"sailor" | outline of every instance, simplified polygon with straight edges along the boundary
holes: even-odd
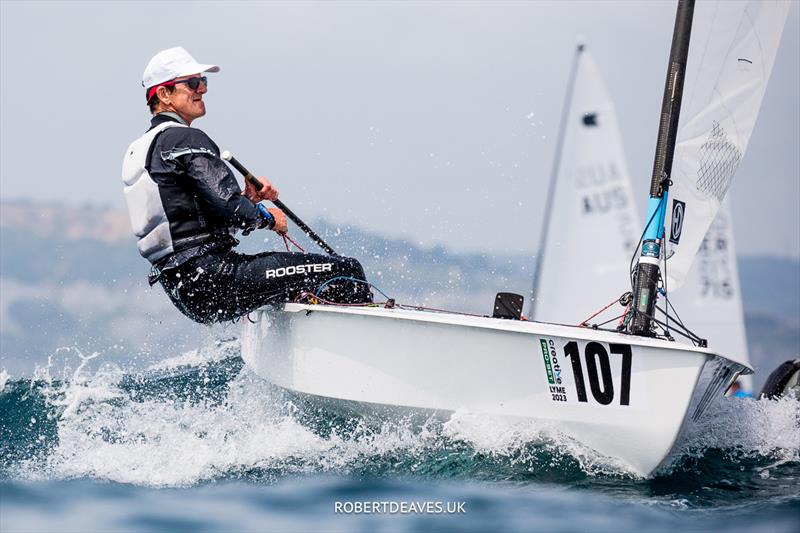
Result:
[[[181,46],[158,52],[146,66],[142,81],[152,118],[148,131],[132,143],[125,154],[122,172],[125,194],[132,226],[137,237],[139,251],[152,265],[149,283],[160,282],[171,300],[186,316],[198,322],[209,323],[234,319],[264,305],[290,301],[305,291],[315,292],[324,284],[323,298],[337,302],[358,303],[371,301],[371,294],[361,265],[354,259],[336,256],[282,252],[268,252],[252,255],[237,253],[234,248],[239,243],[232,235],[238,230],[248,233],[257,229],[269,229],[282,234],[288,231],[285,216],[278,208],[266,208],[258,202],[278,199],[278,190],[266,179],[260,176],[261,191],[247,181],[243,192],[232,172],[221,158],[218,146],[207,134],[190,125],[206,113],[204,97],[208,90],[207,73],[220,71],[217,65],[200,64]]]
[[[731,384],[726,393],[726,397],[741,398],[753,398],[752,394],[744,389],[740,381],[736,380]]]

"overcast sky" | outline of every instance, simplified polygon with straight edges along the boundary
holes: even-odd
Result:
[[[629,167],[643,210],[651,172],[659,113],[676,4],[670,1],[365,3],[195,2],[16,2],[0,1],[0,197],[124,207],[120,174],[122,156],[127,145],[147,128],[149,118],[140,76],[149,58],[162,49],[182,44],[199,62],[221,64],[220,74],[211,74],[206,117],[194,123],[258,174],[266,175],[279,187],[282,200],[308,221],[320,216],[428,244],[441,244],[459,250],[532,251],[536,246],[567,75],[577,35],[589,45],[615,99]],[[738,253],[800,256],[800,6],[793,2],[760,117],[732,191]]]

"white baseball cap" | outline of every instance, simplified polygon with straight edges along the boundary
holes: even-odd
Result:
[[[221,68],[216,65],[199,64],[183,47],[178,46],[158,52],[148,63],[144,71],[142,79],[142,85],[147,89],[179,77],[197,73],[208,72],[218,72]]]

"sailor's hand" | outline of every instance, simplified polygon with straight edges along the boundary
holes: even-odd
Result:
[[[242,194],[254,203],[257,203],[264,200],[273,201],[278,198],[278,190],[272,186],[271,182],[264,177],[258,177],[257,180],[262,184],[262,188],[259,190],[252,184],[250,180],[245,180],[245,188]]]
[[[276,232],[280,234],[284,234],[288,232],[286,217],[282,210],[277,208],[267,208],[267,211],[275,218],[275,223],[272,229]]]

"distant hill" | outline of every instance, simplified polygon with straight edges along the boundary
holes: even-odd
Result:
[[[1,201],[0,206],[0,229],[21,229],[32,235],[44,237],[55,237],[71,240],[89,239],[109,243],[131,240],[131,229],[127,212],[89,205],[80,208],[48,204],[39,204],[27,201]]]
[[[192,323],[173,309],[160,287],[149,288],[145,280],[149,264],[138,255],[125,212],[88,206],[81,208],[2,201],[0,208],[0,353],[3,367],[13,372],[30,372],[33,362],[42,363],[57,347],[68,346],[111,352],[122,358],[146,355],[156,357],[197,346],[198,340],[214,334],[210,329]],[[400,302],[489,314],[496,291],[509,291],[529,295],[534,259],[531,253],[487,254],[453,252],[443,247],[421,247],[407,240],[390,238],[351,226],[339,226],[319,219],[311,224],[339,253],[360,258],[372,283]],[[800,355],[800,261],[765,257],[741,257],[739,267],[750,348],[756,365],[761,360],[766,369],[773,361]],[[271,232],[261,232],[244,239],[240,248],[245,251],[280,250],[284,244]],[[308,252],[319,250],[295,229],[291,232]],[[220,329],[235,333],[237,326]]]

